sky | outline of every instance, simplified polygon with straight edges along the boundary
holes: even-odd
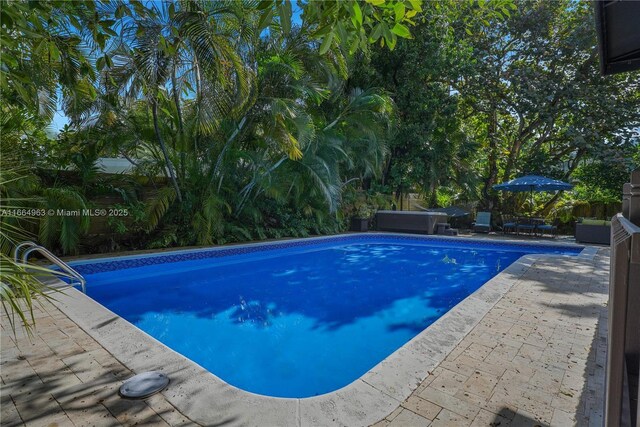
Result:
[[[57,135],[64,126],[69,123],[69,120],[62,110],[60,103],[59,102],[58,109],[54,116],[50,126],[52,132]]]

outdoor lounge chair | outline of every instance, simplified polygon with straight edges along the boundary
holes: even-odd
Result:
[[[558,219],[555,219],[552,224],[541,224],[537,226],[537,233],[538,231],[541,237],[545,234],[549,234],[553,237],[555,238],[557,236],[557,232],[559,221]]]
[[[503,216],[503,221],[502,228],[503,234],[510,233],[515,233],[518,221],[517,223],[517,218]]]
[[[484,232],[489,233],[491,230],[491,212],[478,212],[476,216],[476,220],[473,226],[473,232]]]
[[[525,233],[525,232],[531,235],[535,234],[539,222],[531,218],[525,218],[519,219],[516,228],[516,234]]]

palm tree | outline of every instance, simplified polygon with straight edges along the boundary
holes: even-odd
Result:
[[[156,157],[171,181],[173,191],[161,191],[149,206],[150,229],[155,228],[166,215],[166,224],[177,224],[187,235],[185,242],[207,244],[223,235],[233,222],[246,215],[258,222],[266,199],[309,213],[337,212],[344,183],[355,176],[360,179],[378,174],[386,151],[386,140],[392,105],[388,97],[376,90],[354,90],[345,95],[344,86],[348,74],[344,54],[335,46],[321,54],[317,43],[305,29],[294,28],[286,33],[275,28],[261,38],[257,31],[257,14],[254,8],[243,9],[241,2],[184,2],[133,21],[123,32],[123,43],[111,50],[112,66],[105,66],[101,73],[100,95],[90,110],[100,119],[91,121],[109,132],[117,130],[117,137],[111,146],[142,165],[147,157]],[[181,201],[180,205],[169,209],[174,198]]]
[[[354,172],[361,176],[373,176],[380,173],[386,149],[386,135],[393,107],[389,97],[375,89],[365,90],[356,89],[346,95],[340,80],[346,78],[344,58],[340,52],[332,50],[320,55],[310,36],[304,30],[295,29],[287,34],[272,32],[260,48],[258,84],[259,91],[255,105],[247,114],[250,128],[242,142],[244,147],[267,147],[266,153],[251,157],[252,161],[246,163],[251,170],[251,179],[242,189],[240,202],[236,207],[236,216],[243,209],[250,193],[254,200],[263,193],[284,200],[288,197],[304,208],[312,205],[335,213],[339,205],[343,182],[349,180],[349,174]],[[324,200],[325,206],[315,205],[316,200]]]
[[[197,113],[193,117],[196,123],[188,126],[202,134],[212,133],[224,115],[231,115],[244,104],[250,90],[251,75],[238,52],[239,46],[232,36],[243,28],[240,23],[242,11],[236,2],[184,2],[176,4],[152,4],[155,12],[135,21],[123,31],[123,42],[112,52],[113,64],[104,74],[104,78],[117,82],[115,88],[109,88],[124,98],[124,103],[145,98],[151,112],[156,141],[160,147],[167,174],[175,190],[179,202],[183,199],[178,177],[184,169],[183,164],[176,168],[173,162],[184,163],[189,142],[185,136],[184,108],[186,104]],[[160,117],[176,123],[167,143]]]
[[[30,2],[16,1],[2,3],[3,24],[0,30],[0,41],[4,66],[0,68],[0,88],[4,103],[29,111],[32,115],[51,120],[61,98],[67,115],[72,116],[83,110],[96,93],[93,85],[96,75],[91,59],[92,54],[103,49],[113,33],[111,27],[114,21],[110,20],[101,9],[103,5],[96,2]]]

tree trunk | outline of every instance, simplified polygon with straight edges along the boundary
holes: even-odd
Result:
[[[386,162],[381,179],[381,185],[384,185],[383,186],[388,182],[390,174],[392,164],[393,156],[393,152],[391,152]]]
[[[171,83],[172,81],[172,93],[174,102],[176,106],[177,115],[178,123],[178,128],[180,156],[180,175],[183,180],[186,174],[185,170],[186,156],[185,150],[186,150],[185,144],[183,122],[179,92],[177,87],[176,66],[174,59],[172,66]]]
[[[177,86],[176,68],[175,61],[172,67],[171,82],[172,80],[172,93],[174,102],[176,106],[178,121],[178,130],[181,137],[182,137],[184,133],[183,124],[183,120],[180,101],[180,98]]]
[[[550,211],[556,203],[562,194],[563,193],[562,191],[558,191],[550,200],[546,202],[541,211],[541,215],[546,216]]]
[[[202,91],[201,85],[202,85],[201,81],[201,77],[199,63],[197,57],[198,56],[194,56],[195,79],[196,87],[196,104],[195,104],[199,114]],[[198,151],[198,147],[199,137],[200,134],[198,129],[195,129],[193,141],[194,141],[194,151],[197,155]]]
[[[441,207],[438,205],[437,196],[437,186],[432,182],[429,189],[429,193],[428,197],[427,206],[429,208],[436,208]]]
[[[515,165],[516,159],[517,159],[522,145],[522,141],[519,136],[513,143],[509,152],[503,175],[503,183],[511,179],[512,170]]]
[[[520,123],[519,130],[511,146],[505,167],[503,177],[503,181],[507,181],[511,179],[512,170],[515,166],[524,143],[533,135],[535,130],[542,124],[545,122],[539,117],[532,121],[525,128],[524,123],[524,118],[520,116]],[[543,135],[540,139],[547,139]],[[556,103],[555,99],[552,104]],[[530,170],[525,172],[531,172]],[[528,150],[532,152],[534,151]]]
[[[492,209],[495,204],[495,196],[492,196],[488,193],[496,182],[498,173],[497,162],[497,143],[496,139],[497,123],[497,112],[496,105],[493,103],[489,118],[489,127],[488,131],[489,149],[488,161],[489,165],[488,175],[483,189],[483,195],[486,202],[485,208]]]
[[[367,191],[371,188],[371,185],[372,179],[369,177],[365,178],[362,178],[360,182],[361,182],[361,186],[362,190]]]
[[[181,193],[175,174],[173,165],[169,157],[167,149],[159,128],[158,122],[157,105],[157,101],[153,100],[151,103],[153,119],[155,133],[163,154],[170,180],[176,192],[176,195],[179,202],[182,202],[182,197]]]
[[[581,159],[584,155],[584,150],[578,150],[574,159],[574,160],[565,174],[565,179],[568,179],[572,172],[576,169],[579,164]],[[541,212],[545,215],[550,211],[559,199],[563,192],[564,191],[559,191],[547,202],[545,204]]]

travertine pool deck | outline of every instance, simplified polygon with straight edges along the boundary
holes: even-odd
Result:
[[[397,401],[379,424],[396,426],[535,425],[600,425],[602,418],[601,398],[606,340],[606,312],[608,269],[608,252],[602,248],[596,257],[534,258],[482,318],[440,357],[429,355],[415,363],[416,376],[425,379],[419,383],[394,385],[388,389],[386,403]],[[10,330],[6,317],[2,317],[2,349],[0,358],[2,425],[167,425],[197,425],[185,415],[185,407],[175,401],[197,401],[202,394],[194,393],[175,400],[181,392],[179,385],[171,384],[166,391],[145,401],[128,401],[120,399],[116,393],[121,382],[139,370],[131,361],[119,360],[72,320],[54,305],[47,303],[35,312],[39,322],[34,337],[28,339],[20,329],[15,338]],[[297,425],[359,425],[353,422],[329,418],[304,420],[297,413]],[[215,411],[203,425],[238,425],[240,420],[216,417]],[[340,402],[334,399],[333,403],[349,411],[349,402]]]
[[[134,374],[51,303],[46,302],[34,309],[37,327],[32,337],[28,337],[22,329],[17,328],[14,336],[6,316],[2,316],[0,375],[2,382],[0,390],[0,424],[4,427],[28,425],[57,427],[76,426],[104,426],[135,425],[160,426],[197,426],[166,400],[161,393],[144,400],[123,400],[116,394],[122,382]]]
[[[599,426],[603,425],[604,371],[606,359],[607,314],[609,266],[608,249],[602,249],[593,261],[559,262],[552,260],[537,261],[479,323],[397,409],[375,426],[574,426]]]

